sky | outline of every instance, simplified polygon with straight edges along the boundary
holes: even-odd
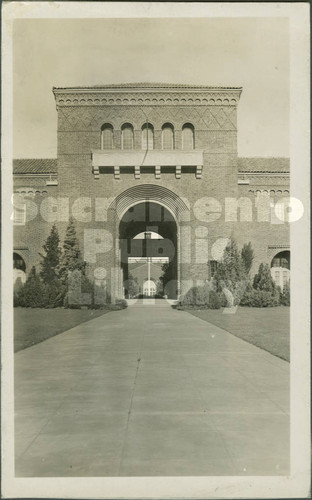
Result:
[[[13,37],[13,78],[14,158],[56,158],[56,139],[57,115],[52,87],[83,86],[130,82],[156,82],[198,84],[213,86],[242,86],[243,90],[238,107],[238,156],[289,156],[289,43],[288,20],[284,18],[157,18],[107,19],[15,19]]]

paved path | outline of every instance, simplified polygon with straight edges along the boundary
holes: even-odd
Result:
[[[174,310],[162,301],[153,306],[138,305],[94,319],[15,355],[16,433],[16,476],[85,476],[272,475],[288,473],[289,439],[289,364],[188,313]]]

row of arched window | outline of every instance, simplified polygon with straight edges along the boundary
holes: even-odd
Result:
[[[161,132],[161,148],[164,150],[171,150],[175,149],[175,134],[173,125],[169,123],[165,123],[162,127]],[[141,146],[143,150],[150,150],[154,149],[154,128],[151,124],[147,123],[141,127]],[[134,149],[134,131],[133,127],[130,123],[126,123],[121,128],[121,148],[127,150]],[[188,123],[182,127],[182,150],[193,150],[195,147],[194,126]],[[101,149],[113,149],[114,145],[114,130],[112,124],[104,124],[101,128]]]

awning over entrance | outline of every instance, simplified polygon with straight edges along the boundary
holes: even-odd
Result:
[[[122,151],[102,150],[92,150],[92,167],[95,179],[99,178],[100,173],[108,172],[112,172],[115,178],[120,178],[120,169],[122,168],[129,171],[133,170],[135,178],[139,179],[143,170],[147,168],[155,172],[155,178],[161,178],[161,173],[173,168],[175,173],[176,178],[180,178],[183,173],[183,169],[193,169],[197,179],[201,178],[203,163],[203,150],[183,151],[167,151],[152,150],[148,151],[140,150],[126,150]]]

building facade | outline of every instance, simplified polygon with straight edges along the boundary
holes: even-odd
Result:
[[[235,238],[239,246],[251,242],[255,255],[252,274],[262,262],[270,263],[275,280],[281,284],[289,277],[290,258],[289,231],[281,200],[289,197],[289,158],[239,158],[237,152],[237,114],[242,88],[236,88],[159,84],[122,84],[96,87],[53,88],[57,114],[57,159],[15,160],[13,165],[14,183],[14,264],[17,274],[23,279],[32,266],[39,266],[42,247],[54,222],[63,238],[70,216],[74,219],[90,277],[102,276],[113,298],[124,296],[130,257],[169,257],[173,267],[173,282],[168,294],[172,296],[183,293],[192,285],[209,279],[214,263],[220,259],[228,238]],[[145,241],[134,236],[145,231],[154,231],[160,238]]]

